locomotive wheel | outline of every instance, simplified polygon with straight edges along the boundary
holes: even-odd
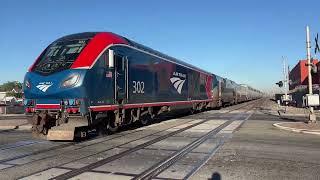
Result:
[[[196,113],[194,112],[196,112],[194,108],[190,108],[189,112],[191,115]]]
[[[108,134],[108,124],[105,122],[101,122],[96,128],[97,131],[99,135],[104,135]]]
[[[35,127],[35,132],[39,134],[43,131],[43,126],[42,125],[38,125],[36,126]]]
[[[46,135],[48,133],[48,129],[46,127],[46,121],[43,119],[42,119],[39,124],[39,125],[36,126],[36,129],[37,133],[40,133],[38,134],[43,133],[41,134]]]
[[[108,134],[113,134],[117,132],[118,131],[118,127],[115,123],[114,121],[109,120],[107,126],[107,130]]]
[[[142,126],[145,126],[149,124],[150,122],[151,124],[152,118],[150,114],[146,114],[142,116],[141,115],[140,121],[139,121]]]
[[[198,106],[197,104],[192,104],[192,108],[190,108],[190,111],[189,111],[191,115],[194,114],[198,113],[197,112]]]
[[[48,133],[48,129],[45,127],[43,127],[42,133],[43,135],[47,135]]]

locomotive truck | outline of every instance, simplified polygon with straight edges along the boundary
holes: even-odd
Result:
[[[192,113],[206,109],[225,106],[257,98],[261,95],[250,95],[254,92],[260,94],[257,90],[246,88],[246,98],[239,98],[237,91],[238,84],[230,80],[221,77],[159,52],[116,34],[108,32],[86,32],[65,36],[51,43],[40,55],[29,69],[25,76],[24,81],[25,104],[26,112],[32,114],[32,130],[34,134],[45,136],[48,140],[73,140],[77,137],[86,137],[88,132],[93,129],[112,133],[117,131],[118,127],[136,122],[146,125],[159,115],[174,110],[188,110]]]

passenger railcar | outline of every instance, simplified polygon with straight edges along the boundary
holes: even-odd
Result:
[[[222,89],[222,104],[223,106],[228,105],[232,105],[237,103],[237,95],[236,88],[237,84],[233,81],[225,78],[223,78],[221,87]]]
[[[251,99],[248,98],[249,91],[248,93],[248,86],[244,84],[240,84],[238,87],[238,89],[240,96],[240,102],[245,102]]]

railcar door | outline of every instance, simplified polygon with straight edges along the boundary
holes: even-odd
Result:
[[[128,97],[127,96],[127,92],[128,92],[127,88],[128,66],[128,61],[126,57],[119,54],[115,54],[115,99],[117,103],[122,104],[126,102]]]

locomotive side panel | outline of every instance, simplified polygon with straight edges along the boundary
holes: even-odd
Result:
[[[122,52],[124,57],[128,60],[128,99],[127,104],[147,103],[170,102],[175,103],[175,102],[195,100],[206,100],[211,97],[210,89],[212,81],[210,76],[177,64],[164,60],[161,58],[127,47],[118,46],[113,48],[115,52]]]
[[[93,67],[93,68],[88,71],[85,81],[84,80],[85,84],[83,85],[86,89],[87,93],[87,101],[89,106],[109,105],[114,104],[114,79],[112,75],[115,72],[106,66],[106,62],[108,55],[106,50],[99,58]],[[108,75],[111,73],[111,76]]]

